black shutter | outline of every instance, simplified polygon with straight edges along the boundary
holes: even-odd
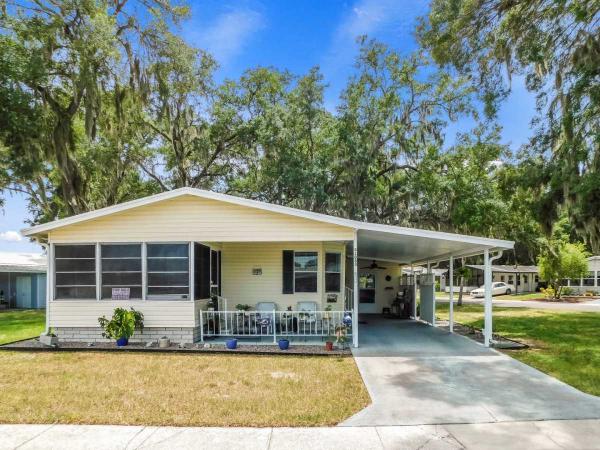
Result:
[[[283,285],[282,294],[294,294],[294,250],[283,250]]]
[[[194,273],[195,293],[195,299],[206,299],[210,297],[210,256],[211,258],[210,247],[201,244],[195,243],[194,255],[195,269]]]
[[[222,285],[222,276],[221,272],[222,262],[222,253],[219,249],[218,254],[218,295],[221,296],[222,288],[221,283]]]

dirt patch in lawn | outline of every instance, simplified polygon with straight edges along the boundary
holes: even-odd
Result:
[[[335,425],[368,405],[370,400],[353,358],[293,356],[284,357],[270,356],[231,355],[76,352],[24,352],[2,351],[0,355],[0,423],[48,423],[201,426],[316,426]]]

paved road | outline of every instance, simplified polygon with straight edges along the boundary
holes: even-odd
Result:
[[[360,316],[367,322],[359,328],[361,347],[352,351],[372,401],[371,405],[341,424],[349,426],[382,426],[503,422],[540,420],[600,419],[600,398],[582,392],[510,357],[483,346],[465,337],[417,322],[386,319],[374,316]]]
[[[583,303],[562,303],[550,302],[532,301],[510,300],[493,299],[493,305],[500,307],[512,307],[523,308],[542,309],[560,311],[596,312],[600,313],[600,300]],[[469,299],[463,299],[463,303],[468,304],[476,304],[483,305],[483,299]],[[435,302],[442,303],[448,303],[448,298],[438,298]]]
[[[414,449],[496,449],[500,450],[517,449],[577,450],[597,449],[600,441],[600,421],[582,420],[578,421],[512,422],[508,423],[439,425],[388,427],[286,428],[186,428],[164,427],[69,425],[0,425],[0,449],[21,449],[26,450],[45,449],[97,449],[208,449],[213,450],[228,449],[294,449],[327,450]]]

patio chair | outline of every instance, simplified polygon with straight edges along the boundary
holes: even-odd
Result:
[[[256,312],[255,319],[256,327],[261,330],[261,334],[273,334],[273,311],[277,311],[277,305],[273,302],[258,302],[256,305]]]

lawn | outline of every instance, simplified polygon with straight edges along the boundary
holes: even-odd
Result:
[[[0,351],[0,390],[2,394],[0,405],[0,423],[48,423],[199,426],[321,426],[336,424],[367,406],[370,400],[353,358],[323,357],[155,354],[100,352],[39,353]]]
[[[40,335],[45,329],[45,310],[8,310],[6,311],[0,311],[0,344],[3,344],[15,341],[29,338]]]
[[[531,348],[518,351],[506,351],[509,355],[565,382],[585,392],[595,395],[600,395],[600,313],[588,312],[561,312],[523,308],[507,308],[495,307],[493,314],[493,332],[530,344]],[[455,306],[455,321],[481,328],[483,327],[483,305],[472,305]],[[448,319],[448,304],[437,304],[437,316],[443,319]]]
[[[544,296],[538,292],[532,293],[519,294],[503,295],[498,295],[493,297],[494,300],[521,300],[523,301],[544,299]],[[436,298],[448,300],[449,296],[448,293],[442,292],[436,292]],[[470,295],[464,292],[463,297],[464,298],[472,299]],[[458,297],[458,291],[455,291],[454,295],[455,301]],[[477,300],[483,301],[483,298],[478,298]]]

